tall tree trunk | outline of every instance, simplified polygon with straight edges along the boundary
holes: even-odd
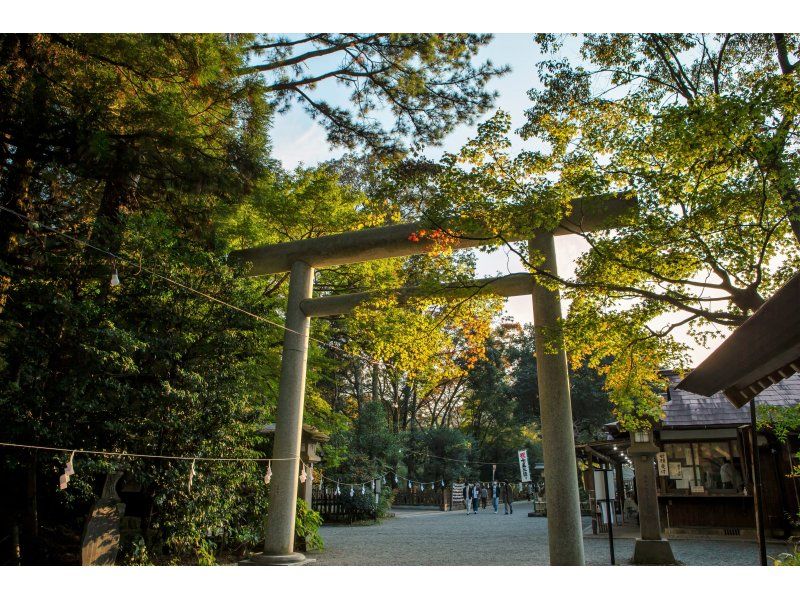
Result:
[[[372,369],[372,394],[371,401],[378,401],[380,398],[380,387],[379,383],[380,379],[380,367],[378,363],[374,363]]]
[[[91,245],[115,254],[119,254],[123,241],[125,228],[124,215],[134,207],[139,180],[139,176],[136,172],[136,159],[131,150],[120,149],[117,153],[114,165],[106,178],[100,203],[90,237]],[[107,265],[110,257],[87,246],[84,253],[84,278],[104,278],[111,275]]]

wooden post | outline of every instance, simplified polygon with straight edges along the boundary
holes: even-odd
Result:
[[[766,550],[766,544],[763,507],[761,492],[762,485],[760,463],[760,455],[758,445],[758,440],[756,414],[756,400],[754,396],[750,402],[751,434],[751,456],[753,476],[753,494],[756,528],[759,550],[760,566],[768,566]]]

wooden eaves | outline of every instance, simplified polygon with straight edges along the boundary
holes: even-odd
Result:
[[[800,371],[800,273],[797,273],[736,330],[696,368],[679,383],[677,388],[709,397],[720,391],[737,407],[742,407],[763,390],[776,383]]]

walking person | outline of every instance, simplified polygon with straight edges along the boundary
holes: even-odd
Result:
[[[471,510],[471,504],[470,506],[471,496],[471,488],[469,483],[465,480],[463,488],[463,495],[466,514],[469,515]]]
[[[480,485],[477,481],[472,487],[472,501],[473,513],[476,514],[478,513],[478,507],[480,495]]]
[[[492,503],[495,515],[498,513],[500,493],[501,487],[500,483],[496,482],[493,482],[491,491],[492,497]]]
[[[481,489],[481,503],[482,509],[486,510],[488,498],[488,489],[486,485],[484,485]]]
[[[513,514],[513,489],[506,479],[503,483],[502,495],[503,499],[505,514]]]

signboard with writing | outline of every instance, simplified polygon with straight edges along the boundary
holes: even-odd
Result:
[[[463,493],[464,487],[464,483],[453,483],[452,488],[452,502],[463,502],[464,498]]]
[[[656,456],[657,459],[658,473],[659,476],[668,476],[669,472],[668,461],[666,452],[659,452]]]
[[[670,479],[680,479],[683,477],[682,466],[681,462],[673,462],[668,463],[669,469],[669,475]]]
[[[522,482],[530,482],[531,478],[530,469],[528,460],[527,449],[522,449],[518,451],[519,464],[520,468],[520,477]]]

